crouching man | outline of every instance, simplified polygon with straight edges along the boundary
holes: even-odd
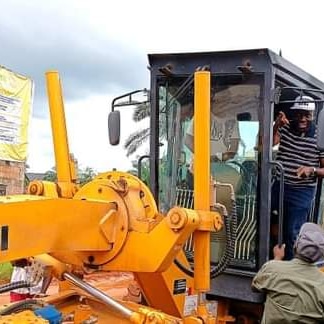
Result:
[[[324,273],[320,271],[315,263],[324,258],[324,232],[318,225],[311,223],[305,223],[301,228],[294,246],[294,258],[289,261],[282,261],[284,255],[285,245],[274,247],[274,259],[264,264],[254,278],[252,284],[252,289],[266,293],[266,299],[262,321],[261,323],[267,324],[304,323],[324,323]]]

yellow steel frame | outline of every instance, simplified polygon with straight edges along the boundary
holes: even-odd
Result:
[[[201,194],[195,196],[195,210],[191,210],[175,207],[165,216],[159,215],[153,196],[147,187],[138,179],[132,175],[120,172],[110,172],[98,175],[94,180],[79,189],[75,184],[74,165],[69,154],[60,81],[57,72],[47,72],[47,79],[58,179],[57,187],[47,182],[31,182],[28,191],[34,196],[5,197],[0,205],[1,225],[6,226],[8,237],[0,254],[0,262],[49,252],[53,260],[59,260],[62,264],[57,266],[59,277],[65,270],[64,264],[71,264],[107,270],[133,271],[140,284],[147,299],[155,307],[169,314],[183,319],[183,323],[215,323],[215,318],[209,314],[203,294],[209,290],[210,250],[210,231],[220,230],[222,226],[221,214],[210,211],[209,139],[210,107],[210,72],[195,72],[195,163],[194,167],[195,177],[194,189]],[[199,294],[199,306],[195,315],[183,317],[184,293],[176,297],[172,291],[174,280],[178,278],[184,278],[191,289]],[[173,265],[173,261],[176,257],[186,263],[182,248],[185,242],[194,232],[195,255],[194,266],[194,280],[188,277]],[[130,321],[136,323],[175,323],[163,312],[141,308]]]
[[[194,150],[195,154],[194,161],[194,192],[200,195],[195,195],[194,204],[195,210],[210,210],[210,146],[209,142],[210,134],[210,72],[205,71],[196,72],[194,80],[195,84],[194,100]],[[195,260],[194,264],[195,272],[195,287],[199,293],[209,291],[210,287],[209,271],[210,271],[210,231],[196,231],[194,234]]]
[[[76,171],[75,162],[70,153],[68,144],[63,99],[59,75],[57,71],[48,71],[46,74],[47,90],[50,109],[53,142],[55,154],[57,178],[57,184],[60,190],[59,191],[61,197],[72,198],[77,190],[77,186],[75,185],[76,177]]]

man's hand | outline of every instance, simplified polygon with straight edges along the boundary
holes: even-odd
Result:
[[[300,178],[305,178],[309,177],[314,176],[314,167],[313,167],[302,166],[297,169],[297,176]]]
[[[284,112],[280,111],[276,119],[275,124],[278,128],[280,128],[285,125],[290,123],[289,122],[289,121],[286,116]]]
[[[277,117],[273,126],[273,146],[279,144],[280,140],[280,136],[278,132],[279,128],[283,127],[284,125],[289,124],[289,121],[286,116],[284,112],[280,111]]]
[[[236,152],[227,151],[229,152],[222,153],[222,161],[226,161],[235,157]]]
[[[274,260],[282,260],[284,258],[285,252],[285,244],[280,245],[282,246],[276,245],[273,249]]]

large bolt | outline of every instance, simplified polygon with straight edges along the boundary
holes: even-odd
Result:
[[[177,213],[173,213],[170,217],[171,224],[175,225],[179,223],[181,219],[181,216]]]
[[[216,231],[222,230],[221,229],[223,225],[223,221],[222,220],[219,216],[215,216],[213,217],[214,219],[214,227]]]
[[[177,231],[183,228],[187,222],[187,216],[185,211],[179,207],[173,207],[169,212],[167,216],[167,221],[170,228]]]

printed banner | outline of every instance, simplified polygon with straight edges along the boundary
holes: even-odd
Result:
[[[33,93],[33,81],[26,77],[11,71],[1,66],[0,67],[0,160],[25,161],[27,157],[28,131],[28,125],[32,109]]]

